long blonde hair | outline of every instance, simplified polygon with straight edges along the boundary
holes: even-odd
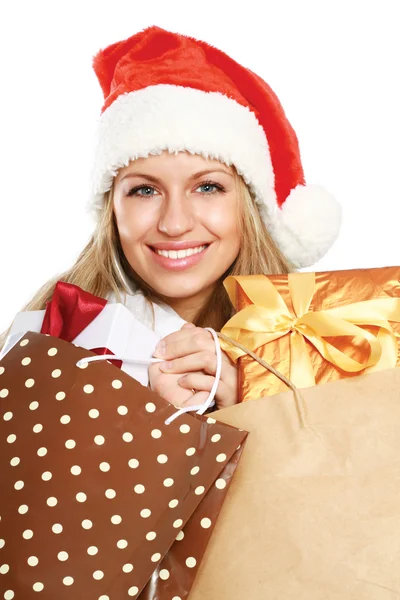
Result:
[[[113,189],[105,195],[104,205],[94,233],[74,264],[70,269],[47,282],[34,296],[23,310],[42,310],[51,298],[56,284],[59,280],[74,284],[94,295],[107,298],[112,291],[121,302],[127,283],[133,288],[139,288],[149,300],[160,303],[167,300],[158,294],[132,270],[122,251],[113,210]],[[288,273],[292,268],[277,247],[263,222],[255,202],[242,178],[235,172],[235,179],[239,202],[239,225],[242,237],[242,244],[237,258],[228,270],[220,279],[209,299],[199,312],[194,321],[197,326],[208,326],[220,331],[223,324],[232,316],[233,308],[223,285],[223,279],[229,275],[280,274]],[[0,339],[0,349],[4,342],[5,334]]]

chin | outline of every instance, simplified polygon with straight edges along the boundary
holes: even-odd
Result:
[[[152,286],[152,289],[157,293],[167,299],[184,299],[193,297],[203,293],[205,289],[209,288],[209,285],[205,286],[201,286],[197,285],[190,288],[182,287],[177,284],[173,286]]]

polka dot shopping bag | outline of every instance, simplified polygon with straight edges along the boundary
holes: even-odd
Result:
[[[166,421],[176,409],[108,362],[76,364],[90,353],[58,338],[29,332],[0,362],[0,489],[0,598],[7,600],[51,599],[118,600],[137,598],[144,600],[184,600],[188,595],[240,456],[247,433],[217,422],[210,417],[181,416],[167,426]]]

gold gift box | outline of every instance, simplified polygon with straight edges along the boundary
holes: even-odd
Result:
[[[237,312],[222,329],[222,333],[241,344],[291,380],[296,386],[302,388],[378,370],[400,366],[400,267],[378,268],[312,273],[292,273],[288,275],[227,277],[224,284]],[[279,393],[285,390],[284,384],[243,351],[221,340],[222,347],[239,366],[239,377],[242,401]]]

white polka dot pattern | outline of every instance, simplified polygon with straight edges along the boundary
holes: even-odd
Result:
[[[119,515],[113,515],[111,518],[111,522],[116,525],[120,524],[122,521],[122,517]]]
[[[159,562],[160,558],[161,560],[161,555],[160,553],[156,553],[151,556],[151,561],[154,562]]]
[[[5,598],[23,597],[22,580],[39,599],[42,594],[62,600],[79,596],[107,600],[120,597],[144,597],[154,569],[158,577],[151,582],[161,600],[184,600],[189,582],[193,581],[213,528],[234,469],[230,462],[246,435],[208,418],[200,419],[187,415],[166,426],[165,421],[176,409],[108,363],[76,364],[89,352],[52,337],[29,333],[2,361],[0,393],[3,418],[0,422],[0,448],[7,489],[2,500],[0,555],[0,570]],[[176,573],[186,568],[184,591]],[[179,555],[180,569],[173,568]]]
[[[208,518],[203,518],[201,521],[201,526],[205,529],[206,529],[210,528],[212,523],[210,519]]]
[[[166,569],[161,569],[159,573],[159,577],[163,580],[167,580],[169,578],[170,574],[168,570]]]
[[[138,594],[139,590],[140,589],[136,586],[133,586],[129,588],[128,593],[129,596],[136,596]]]

